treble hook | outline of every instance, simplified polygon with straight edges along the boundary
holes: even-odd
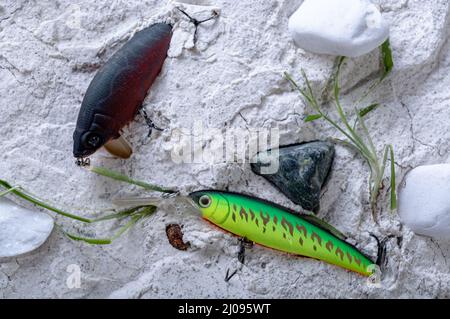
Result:
[[[386,245],[389,240],[396,237],[394,235],[390,235],[381,240],[375,235],[373,233],[369,233],[369,235],[375,239],[377,243],[377,258],[376,263],[380,268],[384,267],[386,261],[386,257],[387,251]]]
[[[148,136],[149,138],[152,134],[153,130],[154,129],[158,131],[163,131],[165,130],[155,125],[152,119],[150,119],[150,118],[145,110],[145,109],[141,108],[139,112],[140,112],[144,119],[146,123],[149,128]]]
[[[253,247],[253,242],[248,240],[247,238],[240,238],[238,239],[239,243],[239,250],[237,256],[239,262],[240,262],[241,266],[237,269],[235,269],[230,275],[230,269],[228,268],[226,272],[225,281],[225,282],[229,282],[238,272],[238,271],[242,269],[242,267],[245,263],[245,253],[246,249],[249,249]]]
[[[190,16],[190,15],[183,10],[178,7],[175,8],[177,9],[187,17],[191,23],[193,23],[195,27],[194,38],[194,44],[196,43],[197,39],[198,26],[203,23],[217,18],[219,15],[219,13],[215,10],[213,10],[212,15],[212,16],[208,18],[203,20],[199,20]]]
[[[75,161],[76,165],[77,165],[81,167],[85,167],[90,166],[90,158],[86,158],[80,157],[75,159],[77,160]]]

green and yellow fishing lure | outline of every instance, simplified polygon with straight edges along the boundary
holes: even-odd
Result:
[[[345,237],[324,222],[313,216],[300,214],[270,202],[244,195],[217,191],[201,191],[190,194],[190,196],[198,207],[205,219],[227,231],[261,245],[281,251],[324,261],[361,274],[368,277],[373,274],[372,267],[369,267],[375,263],[353,246],[345,241]]]

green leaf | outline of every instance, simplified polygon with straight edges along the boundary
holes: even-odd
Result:
[[[347,57],[340,56],[342,57],[338,57],[336,69],[334,75],[334,95],[335,99],[339,99],[340,89],[339,82],[339,78],[342,66],[346,58]]]
[[[122,174],[105,168],[91,166],[93,167],[88,167],[89,170],[97,174],[119,181],[139,186],[147,190],[165,193],[173,193],[176,191],[165,189],[159,186],[151,184],[141,181],[135,180],[127,176]]]
[[[313,114],[315,115],[309,115],[305,118],[304,122],[306,123],[315,121],[322,118],[322,115],[318,114]]]
[[[123,210],[120,211],[115,213],[100,217],[93,220],[92,219],[92,223],[95,223],[109,220],[116,219],[121,219],[129,216],[135,213],[144,207],[142,206],[139,206],[135,207]]]
[[[391,72],[394,67],[393,57],[389,39],[382,44],[381,49],[382,61],[384,68],[384,72],[382,76],[382,80],[383,79]]]
[[[93,245],[108,245],[112,243],[112,240],[107,238],[105,239],[99,239],[83,237],[64,232],[65,235],[69,238],[75,241],[80,241]]]
[[[380,106],[378,103],[374,103],[376,104],[369,105],[369,106],[364,108],[360,110],[359,111],[359,115],[360,117],[364,117],[368,114],[376,109]]]
[[[304,98],[308,101],[309,104],[312,104],[313,102],[310,97],[306,94],[306,92],[300,88],[296,82],[289,73],[285,72],[284,73],[285,77],[290,83],[302,96]]]
[[[63,231],[66,236],[71,239],[77,241],[82,241],[89,244],[94,245],[107,245],[111,244],[114,240],[118,238],[135,225],[138,221],[144,217],[150,216],[152,214],[156,211],[156,207],[146,207],[140,214],[132,216],[128,223],[123,226],[119,229],[115,235],[110,238],[93,238],[83,237],[65,232]]]
[[[361,97],[356,103],[358,105],[368,97],[374,89],[378,87],[390,73],[394,67],[393,57],[390,45],[389,38],[381,45],[381,49],[380,68],[381,68],[380,72],[380,78],[372,84],[369,88]]]
[[[394,150],[392,145],[390,145],[390,149],[391,169],[391,210],[394,211],[397,207],[397,203],[396,184],[396,174],[395,167]]]

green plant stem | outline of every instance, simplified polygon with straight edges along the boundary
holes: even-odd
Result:
[[[340,96],[339,75],[345,58],[341,57],[337,65],[336,71],[334,75],[334,103],[340,120],[344,127],[340,125],[323,112],[315,96],[310,83],[303,69],[302,74],[305,80],[307,91],[300,88],[290,75],[285,71],[285,75],[288,80],[314,110],[318,114],[307,117],[308,123],[322,118],[334,127],[340,132],[349,140],[351,145],[358,150],[358,151],[368,163],[370,169],[369,184],[369,190],[370,204],[375,219],[376,206],[377,200],[381,189],[383,185],[383,179],[386,167],[388,154],[390,150],[391,161],[394,162],[393,146],[389,145],[384,148],[384,154],[382,164],[380,162],[377,151],[364,120],[363,117],[372,110],[376,108],[378,104],[374,104],[365,109],[363,114],[355,108],[356,119],[353,128],[350,124],[348,118],[340,101]],[[395,171],[395,165],[391,164],[391,196],[391,209],[396,208]],[[385,68],[385,72],[383,78],[390,72],[393,64],[391,64]],[[357,131],[357,123],[361,127],[362,135]]]
[[[0,192],[0,197],[4,196],[8,194],[13,194],[35,205],[53,212],[65,217],[89,224],[110,220],[126,218],[130,218],[130,220],[123,226],[110,238],[89,238],[71,234],[65,231],[57,224],[56,224],[63,232],[66,236],[73,240],[86,242],[86,243],[94,245],[105,245],[110,244],[132,227],[140,220],[151,215],[156,211],[157,207],[152,205],[144,206],[141,205],[126,209],[110,214],[96,218],[91,219],[69,213],[61,210],[31,195],[21,188],[17,186],[14,187],[4,180],[0,180],[0,185],[7,190]],[[133,180],[123,175],[105,169],[97,168],[93,168],[95,172],[101,175],[107,176],[117,180],[137,185],[149,190],[158,191],[166,193],[174,193],[173,191],[163,189],[153,185],[138,181]]]
[[[82,222],[86,223],[90,223],[93,221],[90,219],[79,216],[63,211],[48,204],[32,196],[27,194],[24,190],[18,187],[14,188],[10,184],[3,180],[0,180],[0,185],[10,191],[17,196],[21,198],[34,204],[35,205],[51,211],[63,216],[69,218]]]
[[[175,193],[175,191],[173,190],[166,189],[156,185],[147,183],[142,181],[135,180],[127,176],[122,174],[105,168],[92,166],[93,167],[88,167],[89,170],[97,174],[113,179],[117,181],[123,182],[135,185],[143,188],[147,190],[159,192],[164,193]]]
[[[318,104],[316,100],[312,97],[310,98],[298,85],[293,79],[286,71],[285,73],[284,73],[286,77],[290,82],[300,93],[308,102],[311,107],[317,112],[328,122],[344,135],[351,141],[355,144],[355,146],[359,148],[356,141],[335,122],[329,117],[324,113],[323,113]]]
[[[158,209],[154,206],[147,206],[141,211],[137,214],[131,216],[130,220],[117,231],[112,237],[106,238],[94,238],[84,237],[76,235],[63,231],[66,236],[71,239],[77,241],[81,241],[93,245],[106,245],[110,244],[121,236],[140,221],[142,219],[150,216]]]
[[[13,187],[5,191],[1,192],[0,193],[0,197],[2,197],[8,194],[13,192],[14,191],[18,189],[18,187]]]
[[[393,145],[389,145],[390,150],[391,170],[391,210],[393,211],[397,209],[397,203],[396,184],[396,171],[395,166],[394,149]]]
[[[111,214],[97,218],[92,220],[92,223],[95,223],[109,220],[118,219],[124,218],[129,216],[135,213],[144,207],[145,206],[139,206],[135,207],[123,210],[116,213]]]
[[[382,72],[379,80],[374,82],[355,104],[358,105],[362,103],[387,77],[390,74],[394,67],[393,56],[392,51],[390,45],[390,40],[388,39],[382,44],[380,48],[381,54],[381,59],[380,63],[382,67]]]
[[[353,136],[347,132],[326,114],[321,110],[316,99],[312,96],[314,95],[310,96],[305,92],[304,92],[287,72],[285,72],[285,76],[290,82],[300,93],[308,102],[311,107],[324,119],[328,122],[346,137],[353,143],[354,147],[356,147],[361,155],[369,162],[373,161],[372,156],[361,146],[359,141],[355,140]],[[309,83],[307,77],[305,80],[309,89],[310,94],[312,94],[312,90]],[[346,116],[343,113],[341,114]]]
[[[17,186],[13,187],[7,182],[3,180],[0,180],[0,185],[8,190],[0,192],[0,197],[4,196],[11,193],[39,207],[49,210],[62,216],[86,223],[95,223],[109,220],[122,218],[127,217],[138,211],[145,206],[140,206],[129,208],[110,214],[96,218],[88,218],[66,212],[55,207],[39,199],[35,196],[30,195],[28,192]]]

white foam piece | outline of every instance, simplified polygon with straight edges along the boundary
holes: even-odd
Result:
[[[399,192],[399,214],[401,219],[404,224],[417,234],[423,235],[435,238],[450,239],[450,164],[439,164],[441,165],[421,166],[414,169],[408,174],[405,180],[406,186]]]
[[[0,257],[13,257],[33,251],[42,245],[47,239],[51,233],[54,225],[53,219],[47,214],[37,211],[27,209],[19,206],[10,200],[4,198],[0,198]]]
[[[297,46],[314,53],[353,57],[361,56],[370,52],[382,44],[389,37],[389,26],[387,22],[383,17],[377,7],[368,0],[305,0],[296,12],[289,18],[289,30]]]

